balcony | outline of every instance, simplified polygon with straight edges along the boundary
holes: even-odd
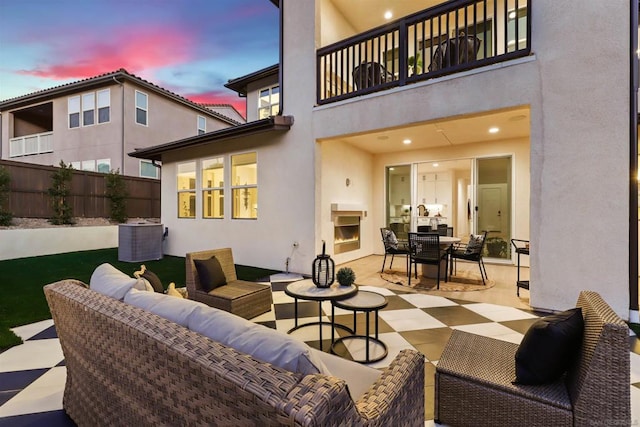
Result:
[[[15,157],[53,152],[53,132],[44,132],[42,133],[27,135],[10,139],[9,157]]]
[[[531,50],[530,0],[457,0],[442,3],[317,50],[317,104],[326,104],[375,92],[389,89],[529,55]]]

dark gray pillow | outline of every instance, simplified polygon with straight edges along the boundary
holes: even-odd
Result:
[[[226,279],[220,263],[214,255],[211,258],[204,260],[195,259],[194,262],[199,278],[200,283],[203,289],[207,292],[226,284]]]
[[[482,235],[475,236],[472,234],[468,243],[465,252],[465,254],[470,254],[479,253],[480,250],[482,246],[484,236]]]
[[[539,319],[528,330],[515,354],[516,384],[527,384],[532,385],[549,383],[559,379],[575,360],[579,353],[582,343],[584,324],[581,309],[576,308]]]
[[[154,292],[160,293],[164,293],[164,288],[162,283],[158,276],[154,273],[148,270],[145,270],[141,277],[145,279],[150,283],[154,290]]]

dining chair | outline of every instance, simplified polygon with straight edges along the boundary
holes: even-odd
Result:
[[[385,251],[381,273],[384,272],[384,268],[386,261],[387,255],[391,255],[390,270],[392,267],[393,260],[395,255],[402,255],[406,257],[407,270],[409,270],[409,249],[406,243],[399,242],[393,230],[386,228],[381,228],[380,231],[381,231],[382,239],[384,245]]]
[[[445,270],[445,283],[448,280],[447,271],[448,248],[442,248],[440,244],[440,236],[437,232],[429,233],[417,233],[411,232],[408,234],[409,238],[410,260],[408,274],[408,285],[411,286],[411,270],[415,267],[414,274],[417,280],[417,264],[437,265],[437,289],[439,289],[440,274],[442,261],[444,260]]]
[[[448,225],[446,224],[439,224],[437,227],[437,231],[440,236],[447,236],[447,231]]]
[[[483,285],[486,285],[486,279],[488,278],[484,264],[482,254],[486,240],[486,238],[488,231],[484,231],[482,235],[471,235],[468,244],[456,244],[451,247],[449,257],[450,255],[450,275],[454,274],[454,262],[457,268],[457,260],[460,259],[478,263],[483,283]]]

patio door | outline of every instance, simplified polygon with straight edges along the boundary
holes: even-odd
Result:
[[[476,159],[475,194],[475,229],[477,234],[488,231],[485,249],[485,256],[490,258],[510,260],[511,256],[511,222],[512,214],[511,210],[512,178],[512,160],[510,156]]]
[[[410,228],[411,212],[411,207],[412,203],[411,198],[411,165],[402,165],[398,166],[390,166],[386,168],[386,219],[387,227],[393,230],[398,238],[405,240],[408,238],[408,232]]]

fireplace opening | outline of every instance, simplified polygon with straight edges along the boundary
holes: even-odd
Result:
[[[338,254],[359,249],[360,247],[360,216],[339,216],[335,218],[334,227],[334,254]]]

